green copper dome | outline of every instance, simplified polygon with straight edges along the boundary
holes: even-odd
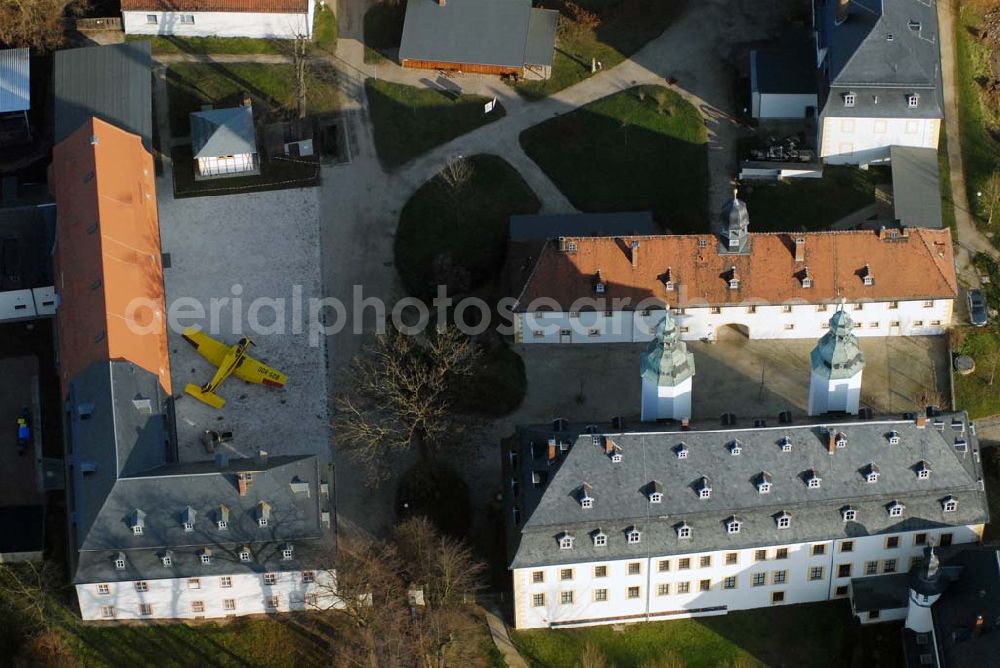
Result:
[[[679,337],[679,331],[674,320],[668,312],[656,326],[653,339],[643,354],[641,364],[641,377],[662,386],[674,386],[693,376],[695,371],[693,354],[688,352],[686,345]]]
[[[857,339],[853,332],[853,321],[845,311],[839,309],[829,320],[830,327],[811,353],[812,371],[830,379],[844,379],[852,377],[864,368],[864,356]]]

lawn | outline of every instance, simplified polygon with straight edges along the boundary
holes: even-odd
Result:
[[[337,21],[336,14],[332,11],[328,5],[318,5],[315,10],[314,19],[313,45],[318,48],[332,55],[336,50],[338,33],[337,32]]]
[[[1000,330],[993,328],[969,328],[957,329],[952,336],[957,340],[954,346],[955,353],[970,356],[975,362],[976,368],[973,373],[966,375],[953,373],[957,406],[967,411],[973,420],[1000,414]]]
[[[241,37],[226,38],[222,37],[194,37],[127,35],[125,41],[152,41],[151,47],[153,55],[170,54],[272,54],[276,55],[288,53],[288,45],[284,40]]]
[[[384,2],[375,3],[365,14],[363,19],[364,41],[365,46],[364,55],[364,62],[370,64],[377,64],[392,56],[400,46],[405,12],[405,3],[394,5]]]
[[[395,263],[408,293],[421,298],[429,298],[436,294],[436,286],[440,283],[448,284],[450,297],[475,290],[494,280],[499,275],[505,256],[509,215],[530,214],[539,211],[540,202],[520,175],[500,157],[489,155],[476,155],[465,159],[473,171],[463,185],[451,187],[441,173],[420,187],[403,207],[395,241]]]
[[[395,168],[428,150],[479,127],[502,118],[506,112],[499,103],[491,113],[484,113],[484,106],[490,99],[481,96],[458,94],[451,91],[410,86],[368,78],[365,83],[370,115],[373,124],[376,149],[381,162],[387,168]]]
[[[530,128],[521,134],[520,143],[526,152],[581,211],[594,212],[652,210],[657,220],[675,233],[703,232],[708,229],[707,196],[708,186],[707,133],[701,114],[676,92],[658,86],[640,86],[604,98]]]
[[[460,382],[458,390],[452,400],[452,404],[455,409],[463,412],[494,417],[507,415],[519,407],[526,393],[526,375],[522,358],[510,349],[503,340],[481,341],[484,348],[482,360],[474,375]]]
[[[875,182],[880,178],[889,182],[889,177],[872,170],[867,171],[848,166],[825,165],[822,178],[793,178],[778,182],[755,181],[740,188],[740,196],[747,204],[751,219],[751,226],[754,231],[767,232],[787,232],[829,229],[832,223],[875,202]]]
[[[995,190],[993,225],[994,243],[1000,242],[1000,182],[989,188],[990,179],[1000,170],[1000,116],[995,110],[998,100],[995,94],[988,93],[984,86],[994,80],[990,65],[990,49],[987,41],[979,41],[976,36],[983,23],[982,7],[988,4],[983,2],[962,2],[956,22],[957,77],[956,88],[958,96],[959,124],[962,143],[962,155],[969,205],[980,225],[985,228],[990,215],[989,194]],[[976,195],[980,192],[984,193],[983,198]]]
[[[553,3],[561,11],[551,78],[545,81],[523,81],[516,84],[516,91],[529,100],[539,99],[575,84],[591,76],[593,62],[601,62],[606,70],[622,62],[651,40],[659,36],[685,8],[687,3],[681,0],[618,0],[576,0],[575,7],[570,3],[560,2]]]
[[[579,665],[582,649],[589,644],[595,645],[614,666],[660,665],[681,668],[749,667],[757,665],[831,667],[850,665],[895,668],[903,664],[899,624],[881,624],[865,629],[852,619],[847,601],[775,607],[733,613],[723,616],[628,625],[619,633],[609,626],[591,627],[582,629],[522,631],[513,633],[514,642],[531,665],[546,668]]]

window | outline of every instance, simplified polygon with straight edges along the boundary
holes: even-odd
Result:
[[[690,582],[678,582],[677,585],[677,594],[686,594],[690,593]]]
[[[539,330],[532,330],[532,334],[533,338],[544,338],[545,335],[543,331]]]
[[[137,524],[132,527],[133,534],[139,536],[137,535],[142,535],[143,531],[143,529],[142,525]]]
[[[101,618],[115,618],[115,610],[113,606],[105,605],[101,607]]]
[[[774,571],[772,574],[772,578],[773,584],[784,584],[787,580],[787,570],[781,570],[779,571]]]
[[[882,572],[886,574],[895,573],[897,568],[897,559],[887,559],[883,561],[883,567]]]
[[[148,592],[148,583],[144,581],[138,581],[134,583],[136,593],[137,592]]]
[[[670,572],[670,561],[665,559],[658,562],[658,568],[659,572]]]
[[[268,519],[265,517],[261,517],[258,519],[258,523],[259,527],[264,528],[262,527],[267,527],[268,523]]]
[[[660,583],[657,588],[657,596],[665,596],[670,594],[669,586],[670,587],[668,583]]]
[[[812,556],[821,556],[825,554],[825,544],[816,544],[812,546],[812,551],[811,549]]]
[[[816,307],[817,312],[826,312],[827,310],[827,305],[825,304],[821,304]]]
[[[688,450],[682,443],[675,451],[678,459],[686,459],[688,456]]]
[[[730,552],[726,554],[726,565],[733,565],[738,563],[738,552]]]
[[[699,490],[699,497],[702,499],[706,499],[710,498],[711,489],[707,487],[704,487]]]
[[[845,585],[837,586],[834,591],[834,595],[840,597],[848,595],[849,591],[849,587]]]
[[[741,523],[737,520],[732,520],[727,523],[727,533],[731,534],[735,534],[740,532],[741,528]]]
[[[840,545],[840,552],[853,552],[853,548],[854,544],[853,541],[843,541]]]
[[[922,557],[918,556],[910,557],[909,564],[909,571],[916,567],[920,567],[922,565],[923,561]]]
[[[756,313],[757,308],[756,305],[751,305],[746,308],[746,312],[751,314]],[[735,278],[730,282],[731,288],[735,289],[738,288],[738,282]],[[734,287],[733,284],[735,281],[736,285]]]
[[[587,333],[589,337],[598,337],[602,334],[599,328],[590,328]]]
[[[737,578],[734,576],[728,576],[723,581],[723,589],[731,590],[736,588],[737,584]]]
[[[777,525],[779,529],[789,528],[791,519],[790,515],[786,514],[783,514],[778,517],[777,521]]]
[[[899,320],[893,320],[891,321],[890,322],[890,327],[894,327],[896,328],[900,327],[900,323],[901,324]]]
[[[228,525],[227,521],[223,520],[219,520],[217,523],[217,528],[220,530],[227,530],[228,526]]]
[[[280,599],[279,595],[272,595],[268,596],[265,596],[264,603],[265,601],[265,608],[270,609],[277,609],[280,603]]]
[[[196,590],[201,588],[200,583],[200,579],[196,578],[191,578],[187,580],[187,589]]]
[[[161,557],[161,560],[164,567],[172,567],[172,556],[166,554]]]
[[[662,503],[662,493],[658,492],[652,492],[649,497],[650,503]]]
[[[716,306],[717,307],[711,307],[710,311],[712,315],[713,314],[721,314],[721,308]]]
[[[251,554],[249,550],[241,550],[239,554],[240,560],[242,562],[249,562],[251,559]]]
[[[314,572],[310,571],[303,571],[301,574],[301,582],[304,584],[310,584],[315,582],[315,577]]]
[[[872,610],[868,612],[868,619],[871,620],[875,620],[879,618],[880,616],[880,611],[878,610]]]
[[[110,595],[110,586],[107,584],[99,584],[97,587],[99,595]]]
[[[628,544],[639,544],[641,537],[641,532],[635,529],[633,529],[628,532],[627,536],[627,540]]]
[[[606,546],[607,542],[607,535],[603,533],[598,533],[594,535],[593,539],[595,547],[602,547]]]
[[[901,517],[903,514],[903,504],[895,503],[889,507],[889,517]]]
[[[230,576],[221,576],[220,579],[220,588],[232,588],[232,581]]]
[[[855,521],[857,517],[857,511],[851,508],[847,508],[842,511],[843,520],[846,522],[849,521]]]
[[[640,598],[640,586],[632,586],[627,588],[627,599],[636,599]]]
[[[197,614],[204,613],[204,601],[193,601],[191,604],[192,612]]]
[[[939,540],[938,545],[941,547],[948,547],[952,545],[953,538],[953,534],[950,532],[939,534]]]
[[[277,581],[277,573],[265,573],[263,576],[263,581],[264,585],[275,585]]]
[[[224,599],[223,603],[225,611],[235,611],[236,607],[235,600],[233,599]]]
[[[573,568],[560,569],[560,581],[569,581],[573,579]]]
[[[180,20],[181,24],[195,24],[194,15],[187,14],[189,15],[181,15]]]
[[[293,555],[293,548],[289,546],[282,549],[282,557],[284,560],[288,560],[292,559]]]
[[[785,595],[784,592],[778,591],[776,592],[772,592],[771,599],[772,604],[776,604],[783,603],[785,599]]]
[[[115,569],[120,570],[124,570],[126,566],[125,558],[117,558],[114,562]]]
[[[785,330],[794,330],[796,326],[792,323],[787,323],[783,326]]]
[[[888,536],[885,541],[885,549],[894,549],[899,547],[899,536]]]
[[[560,594],[560,603],[563,605],[570,605],[573,603],[574,591],[562,591]]]
[[[678,527],[678,539],[689,539],[691,536],[691,527],[685,524]]]
[[[778,548],[775,555],[775,559],[788,559],[788,548]]]
[[[880,325],[879,321],[874,321],[869,323],[869,327],[873,329],[876,329],[880,327]]]
[[[678,561],[678,570],[686,570],[690,569],[690,558],[679,558]]]
[[[158,19],[157,15],[153,14],[147,14],[146,17],[146,23],[149,24],[154,25],[158,23]]]
[[[809,571],[809,581],[815,581],[822,580],[824,573],[824,567],[820,566],[815,567],[811,567]]]
[[[890,301],[888,305],[889,310],[894,310],[898,309],[898,301]]]
[[[851,577],[852,564],[848,563],[846,564],[840,564],[838,567],[838,571],[837,578],[846,578]]]
[[[941,321],[942,320],[931,320],[930,323],[931,326],[939,326],[942,324]]]
[[[532,603],[533,607],[543,607],[545,604],[545,593],[537,593],[532,596]]]
[[[711,579],[701,579],[699,582],[699,591],[706,592],[711,590]]]
[[[767,549],[760,549],[755,551],[755,561],[765,561],[767,558]]]
[[[607,589],[602,588],[594,590],[594,600],[597,602],[605,602],[608,600],[607,593]]]
[[[207,565],[211,563],[212,558],[210,554],[206,553],[200,555],[200,559],[202,564]]]
[[[566,550],[568,549],[572,549],[573,545],[573,537],[564,534],[560,539],[560,549]]]
[[[782,312],[785,313],[791,313],[792,311],[792,305],[784,304],[786,305],[782,305]]]
[[[852,93],[846,93],[843,97],[845,107],[854,107],[856,103],[856,94]]]
[[[152,605],[147,603],[141,603],[138,607],[138,611],[140,616],[152,616],[153,612]]]
[[[914,320],[913,322],[913,326],[916,327],[922,327],[923,325],[923,321],[921,320]]]
[[[641,574],[641,562],[630,562],[628,565],[628,575],[637,575]]]
[[[766,573],[754,573],[752,581],[752,585],[755,587],[762,586],[766,584]]]
[[[916,546],[925,545],[927,541],[927,533],[917,533],[914,537],[914,545]]]
[[[808,478],[808,487],[814,489],[820,487],[821,479],[815,476]]]
[[[910,94],[907,98],[908,108],[917,108],[919,103],[919,94]]]
[[[934,304],[934,300],[926,300],[922,302],[922,307],[925,308],[933,308]]]
[[[878,561],[866,561],[865,564],[865,576],[878,575]]]
[[[947,497],[942,504],[944,512],[952,512],[957,511],[957,500],[952,497]]]
[[[702,568],[711,567],[712,563],[712,559],[710,555],[700,556],[699,566]]]

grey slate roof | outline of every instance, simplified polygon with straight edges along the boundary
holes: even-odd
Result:
[[[817,74],[813,44],[803,42],[791,44],[778,48],[751,51],[751,82],[753,91],[768,94],[804,94],[817,92]]]
[[[889,575],[873,576],[851,579],[851,600],[855,612],[862,613],[874,610],[888,610],[908,607],[908,586],[910,579],[910,573],[903,572]]]
[[[936,149],[898,146],[891,146],[890,151],[895,217],[906,227],[922,227],[940,229],[943,225],[938,156]]]
[[[551,426],[520,428],[519,478],[522,525],[511,537],[512,568],[626,558],[649,554],[674,554],[804,542],[944,526],[986,523],[988,514],[978,458],[978,443],[970,429],[953,428],[950,415],[943,418],[940,429],[930,423],[921,429],[911,420],[894,420],[811,423],[764,428],[720,429],[710,424],[705,431],[663,430],[655,425],[620,433],[597,427],[599,439],[611,438],[624,457],[614,464],[582,425],[554,433]],[[547,444],[550,437],[571,444],[551,465],[531,444]],[[596,501],[591,509],[582,509],[572,494],[584,480],[591,485]],[[825,425],[846,434],[847,446],[828,455]],[[643,491],[653,479],[664,485],[663,503],[650,506]],[[772,475],[772,492],[760,495],[755,484],[762,470]],[[914,466],[923,458],[934,468],[930,480],[918,480]],[[577,538],[572,550],[559,550],[556,537],[566,530]],[[701,500],[695,491],[703,475],[711,479],[712,497]],[[877,483],[866,483],[862,472],[874,461],[882,472]],[[739,534],[727,534],[723,522],[735,514],[744,524]],[[628,545],[623,536],[631,526],[642,530],[641,544]],[[589,536],[600,529],[609,536],[607,548],[595,548]],[[813,468],[823,481],[819,489],[808,489],[804,477]],[[906,506],[902,517],[890,519],[887,507],[896,500]],[[941,499],[950,495],[959,501],[957,511],[944,514]],[[785,510],[793,516],[789,529],[777,529],[776,517]],[[678,539],[675,528],[683,521],[693,528],[691,539]],[[841,511],[847,505],[858,511],[857,521],[844,523]],[[543,471],[549,483],[536,488],[532,483],[532,471]],[[743,446],[741,455],[731,455],[728,446],[737,437]],[[782,452],[778,441],[788,435],[793,443],[791,452]],[[674,449],[682,442],[688,446],[688,458],[678,459]],[[899,433],[902,443],[890,447],[887,436],[892,429]],[[961,436],[969,446],[961,453],[953,443]],[[967,425],[965,414],[957,414],[958,424]]]
[[[945,560],[946,568],[961,568],[961,574],[948,588],[933,608],[938,645],[943,655],[943,665],[952,667],[996,665],[997,658],[1000,654],[1000,631],[995,626],[995,620],[1000,619],[1000,555],[994,546],[965,546],[954,556]],[[983,616],[987,630],[977,637],[973,633],[978,615]]]
[[[546,240],[563,236],[621,236],[655,234],[659,232],[653,220],[652,212],[556,214],[524,215],[514,215],[510,217],[509,228],[509,239],[513,241]]]
[[[447,0],[446,5],[439,5],[437,0],[412,0],[407,6],[399,54],[400,60],[414,60],[487,65],[520,68],[527,64],[546,65],[551,64],[555,33],[554,26],[559,13],[549,10],[532,10],[531,0]],[[549,51],[547,59],[543,61],[545,49]]]
[[[55,143],[60,142],[69,136],[91,117],[96,117],[141,137],[146,148],[151,150],[152,119],[150,42],[144,41],[55,51]]]
[[[938,118],[943,117],[940,82],[940,61],[936,4],[922,0],[851,0],[849,17],[841,25],[835,25],[838,2],[815,0],[818,48],[827,50],[829,94],[824,103],[824,112],[834,116],[871,117]],[[914,91],[921,94],[920,104],[914,110],[907,107],[906,96]],[[848,92],[857,93],[855,107],[844,107],[841,96]]]
[[[257,153],[256,138],[252,107],[248,105],[229,108],[223,108],[191,113],[190,120],[192,139],[192,148],[195,158],[214,157]]]
[[[0,114],[22,111],[30,109],[30,57],[28,48],[18,48],[0,50]]]
[[[52,255],[55,233],[55,206],[16,206],[12,207],[0,207],[0,291],[53,286],[52,267]]]

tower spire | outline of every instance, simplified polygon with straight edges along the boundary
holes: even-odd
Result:
[[[853,332],[854,324],[842,304],[829,320],[829,329],[821,338],[811,354],[811,376],[809,402],[809,415],[817,415],[832,412],[858,413],[860,402],[861,379],[865,361],[859,342]]]
[[[660,419],[688,419],[691,415],[691,394],[692,380],[695,370],[693,353],[688,352],[686,344],[680,338],[680,332],[673,317],[667,312],[655,328],[653,338],[643,355],[641,361],[642,399],[642,421],[654,421]]]

